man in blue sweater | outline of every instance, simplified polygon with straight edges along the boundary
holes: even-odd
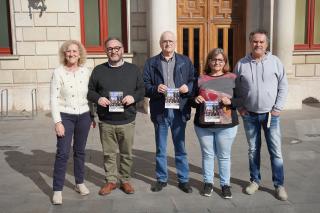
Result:
[[[261,181],[260,166],[261,138],[261,126],[264,131],[266,142],[270,156],[272,172],[272,178],[275,189],[275,196],[280,200],[287,200],[287,194],[284,187],[284,178],[283,159],[281,150],[280,113],[283,108],[287,94],[287,89],[288,85],[285,71],[283,66],[278,57],[273,55],[267,51],[268,43],[268,39],[267,32],[263,30],[258,30],[250,33],[249,39],[251,47],[251,53],[240,60],[235,67],[235,74],[237,74],[236,87],[236,93],[240,103],[239,111],[243,119],[244,126],[249,147],[250,184],[245,189],[246,193],[250,195],[255,193],[258,189]]]
[[[178,183],[178,187],[183,191],[187,193],[191,193],[192,189],[189,184],[189,169],[187,155],[185,148],[185,133],[186,123],[190,118],[191,108],[188,100],[191,96],[193,89],[193,84],[195,80],[195,73],[193,65],[188,57],[175,53],[176,41],[175,35],[170,30],[162,33],[160,40],[161,53],[147,60],[144,67],[144,79],[146,96],[150,98],[150,107],[151,119],[154,125],[156,146],[156,175],[157,181],[150,189],[155,192],[160,191],[167,185],[168,178],[167,163],[167,139],[169,126],[171,130],[175,153],[175,162],[177,171]],[[173,96],[178,103],[174,104],[175,108],[166,108],[166,98],[171,91],[176,91]],[[167,98],[169,106],[173,99]]]

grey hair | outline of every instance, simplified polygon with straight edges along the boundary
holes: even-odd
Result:
[[[257,30],[250,32],[249,37],[249,41],[251,42],[253,38],[254,35],[257,34],[262,34],[266,36],[266,40],[269,45],[269,38],[268,31],[267,31],[263,29],[257,29]]]

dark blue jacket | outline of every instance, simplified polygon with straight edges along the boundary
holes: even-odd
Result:
[[[155,56],[148,59],[145,64],[143,77],[145,85],[145,96],[150,98],[150,109],[151,119],[153,122],[162,120],[165,109],[165,98],[164,94],[156,92],[159,84],[164,84],[163,72],[160,58],[161,54]],[[191,106],[190,108],[189,98],[192,97],[193,87],[194,83],[196,79],[196,74],[192,63],[189,58],[183,55],[175,53],[175,57],[174,78],[175,87],[178,88],[184,84],[188,85],[188,93],[180,94],[180,101],[179,110],[181,111],[184,121],[190,120]]]

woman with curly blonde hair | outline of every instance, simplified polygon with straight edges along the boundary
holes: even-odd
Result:
[[[91,72],[84,65],[86,58],[86,52],[84,47],[79,41],[73,40],[68,40],[63,43],[59,50],[60,61],[61,65],[54,70],[51,82],[51,92],[50,96],[52,116],[55,126],[55,132],[57,136],[57,148],[54,166],[53,179],[53,196],[52,200],[53,204],[62,204],[62,191],[65,178],[67,163],[72,142],[73,141],[74,174],[75,178],[75,191],[79,192],[81,195],[85,195],[89,194],[89,190],[84,184],[85,147],[92,119],[89,110],[89,104],[87,99],[88,83]]]

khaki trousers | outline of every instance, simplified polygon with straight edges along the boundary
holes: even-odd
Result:
[[[106,181],[116,183],[119,179],[121,183],[130,181],[131,174],[131,170],[133,162],[132,155],[132,148],[134,140],[135,123],[134,121],[128,124],[120,125],[114,125],[101,122],[99,124],[100,138],[102,146],[104,158],[104,167],[106,175]],[[120,161],[120,167],[118,173],[117,162],[117,153],[119,149]]]

